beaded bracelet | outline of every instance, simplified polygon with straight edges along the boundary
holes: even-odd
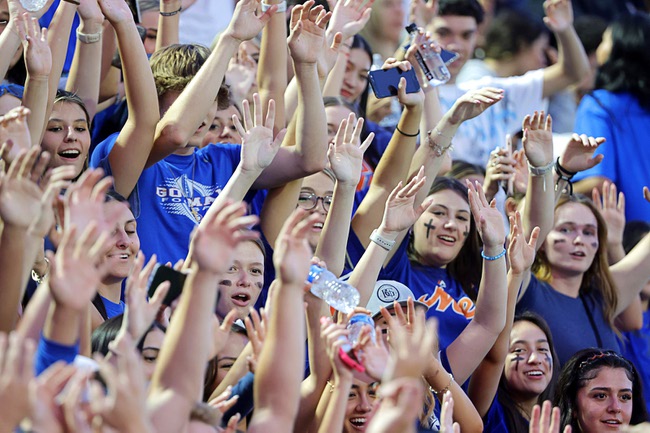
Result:
[[[443,147],[431,139],[431,133],[435,132],[438,137],[450,138],[446,136],[440,131],[435,127],[427,132],[427,142],[429,146],[437,157],[441,157],[446,151],[453,149],[453,144],[450,143],[447,147]]]
[[[447,386],[438,391],[432,388],[434,387],[429,386],[430,391],[434,394],[437,395],[443,395],[447,392],[448,392],[454,380],[453,374],[449,373],[450,380]]]
[[[504,248],[500,253],[494,256],[486,256],[483,250],[481,250],[481,257],[486,260],[490,261],[494,261],[499,259],[506,255],[506,249]]]

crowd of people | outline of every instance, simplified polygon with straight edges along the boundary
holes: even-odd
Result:
[[[650,5],[647,1],[595,2],[545,0],[542,12],[520,0],[50,0],[44,3],[0,0],[0,326],[0,433],[192,433],[196,432],[335,433],[485,432],[582,433],[650,431],[650,161],[644,151],[650,129]],[[376,69],[413,73],[418,83],[395,82],[396,96],[376,98],[368,74]],[[447,66],[451,79],[443,84],[428,81],[420,51],[455,52]],[[340,280],[325,287],[325,269]],[[419,29],[411,35],[404,30],[409,22]],[[350,285],[359,296],[342,293]]]

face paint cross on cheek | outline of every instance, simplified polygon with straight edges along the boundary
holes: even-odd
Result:
[[[545,359],[551,369],[552,369],[553,363],[552,359],[549,353],[547,351],[545,354]]]
[[[433,219],[430,219],[429,222],[424,224],[424,225],[427,229],[426,234],[426,238],[428,239],[430,234],[430,230],[435,230],[436,228],[433,224],[432,226]]]
[[[517,355],[513,358],[513,362],[515,362],[515,371],[518,371],[519,369],[519,365],[520,361],[524,361],[524,359],[522,356],[518,355]]]
[[[256,282],[255,284],[257,288],[261,290],[263,287],[263,283],[259,282]]]

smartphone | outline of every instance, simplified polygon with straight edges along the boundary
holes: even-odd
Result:
[[[141,15],[139,3],[137,0],[126,0],[126,2],[130,9],[132,13],[135,23],[138,24],[141,22]]]
[[[443,49],[442,49],[440,54],[442,59],[446,66],[456,61],[459,57],[459,54],[454,52]]]
[[[151,299],[157,287],[165,281],[170,281],[170,287],[168,293],[163,301],[163,305],[168,306],[172,304],[172,302],[178,298],[182,292],[186,277],[186,274],[182,273],[171,268],[160,264],[157,264],[153,271],[149,281],[148,294]]]
[[[398,95],[398,85],[401,77],[406,77],[406,93],[416,93],[421,89],[413,68],[407,71],[404,71],[398,68],[385,69],[380,69],[369,71],[369,80],[375,96],[379,99]]]

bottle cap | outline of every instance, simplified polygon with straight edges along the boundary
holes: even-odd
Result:
[[[405,27],[406,31],[409,33],[417,32],[418,28],[418,27],[415,23],[411,23]]]
[[[358,313],[353,315],[350,319],[348,323],[348,327],[356,323],[361,322],[364,324],[370,325],[373,329],[374,327],[374,322],[370,316],[364,313]]]
[[[314,283],[312,282],[325,270],[317,265],[313,264],[310,268],[309,273],[307,277],[307,281],[310,283]]]

